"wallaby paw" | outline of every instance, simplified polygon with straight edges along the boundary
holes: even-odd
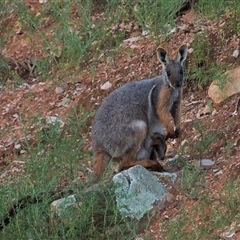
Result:
[[[165,171],[161,164],[157,161],[153,161],[153,163],[152,163],[150,168],[153,172],[154,171],[160,172]]]
[[[161,164],[157,162],[157,164],[155,165],[153,170],[159,172],[165,171],[165,170]]]
[[[175,132],[175,138],[179,138],[180,134],[180,128],[176,128],[174,134]]]
[[[171,132],[168,132],[166,136],[166,140],[170,138],[172,139],[176,138],[176,136],[175,131]]]

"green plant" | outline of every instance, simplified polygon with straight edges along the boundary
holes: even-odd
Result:
[[[187,164],[187,165],[183,167],[182,171],[181,182],[181,189],[188,197],[193,198],[199,197],[200,193],[205,186],[204,178],[204,174],[200,168],[195,166],[192,164]]]
[[[224,10],[227,4],[227,2],[223,0],[214,0],[210,2],[206,0],[201,0],[197,1],[197,2],[195,6],[197,11],[203,15],[207,15],[213,18],[219,18]],[[214,11],[214,9],[218,9],[218,11]],[[236,0],[232,0],[234,1]]]
[[[231,155],[232,155],[232,151],[234,146],[234,141],[230,139],[226,141],[226,143],[225,150],[228,156]]]
[[[187,204],[191,200],[187,200],[181,204],[180,209],[177,216],[174,217],[164,224],[165,226],[164,237],[167,239],[190,239],[218,239],[223,233],[228,231],[230,225],[236,222],[239,222],[240,217],[238,213],[239,204],[236,204],[239,198],[239,191],[235,191],[240,187],[239,181],[235,181],[231,179],[226,181],[224,185],[215,196],[212,196],[212,189],[208,188],[199,192],[194,201],[191,201],[191,204]]]
[[[0,56],[0,84],[3,85],[4,85],[7,79],[11,77],[10,67],[9,66],[5,58],[1,55]]]
[[[22,209],[18,213],[4,229],[0,234],[0,239],[24,239],[28,238],[41,239],[108,239],[123,239],[127,236],[131,238],[137,235],[137,231],[138,221],[124,219],[116,207],[114,193],[114,187],[108,184],[100,183],[100,187],[94,188],[91,191],[87,190],[89,183],[82,183],[76,180],[79,169],[91,180],[91,176],[87,173],[88,162],[91,155],[83,150],[85,139],[82,132],[89,119],[93,112],[83,111],[77,113],[74,108],[67,119],[67,128],[62,129],[60,124],[57,120],[51,123],[38,118],[31,120],[38,129],[35,144],[32,146],[26,142],[25,146],[27,153],[21,157],[21,161],[25,163],[18,176],[15,176],[14,181],[1,185],[0,191],[1,195],[0,200],[1,207],[0,212],[0,216],[4,215],[12,205],[15,202],[25,196],[31,196],[37,200],[30,200],[35,204],[28,204]],[[64,189],[61,197],[68,196],[69,189],[73,190],[79,204],[72,208],[67,209],[62,217],[54,216],[50,209],[50,203],[57,198],[61,198],[57,189]],[[21,115],[21,121],[23,125],[30,120]]]
[[[194,144],[195,154],[197,155],[197,159],[201,159],[205,157],[204,156],[210,149],[211,143],[213,143],[217,138],[218,131],[206,131],[204,130],[204,126],[202,126],[199,122],[195,122],[194,124],[194,128],[198,131],[199,136],[197,140]]]
[[[226,64],[218,62],[213,56],[213,47],[207,39],[212,39],[208,32],[204,32],[196,35],[194,40],[192,44],[193,52],[193,59],[190,64],[186,74],[186,78],[192,81],[186,80],[186,84],[189,90],[195,90],[199,88],[202,89],[208,86],[213,81],[217,79],[220,85],[226,84],[227,80],[223,73],[225,72],[226,68]],[[204,38],[207,41],[203,41]]]

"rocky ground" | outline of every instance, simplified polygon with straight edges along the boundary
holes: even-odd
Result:
[[[17,157],[25,154],[23,146],[23,129],[27,134],[30,142],[34,144],[35,134],[38,129],[38,124],[27,120],[36,117],[58,116],[65,123],[66,117],[72,107],[76,106],[79,112],[83,109],[96,109],[107,94],[117,87],[129,81],[153,76],[161,72],[161,67],[156,58],[155,50],[157,46],[153,38],[148,35],[137,37],[133,34],[122,43],[122,51],[118,52],[116,57],[110,58],[105,58],[104,53],[99,60],[93,76],[88,68],[76,76],[74,80],[65,79],[61,82],[56,79],[39,82],[37,78],[29,77],[17,87],[11,79],[7,79],[0,92],[0,128],[1,132],[0,139],[0,182],[3,183],[18,174],[24,166]],[[212,102],[207,93],[208,86],[195,86],[194,79],[186,79],[183,102],[182,115],[182,136],[176,140],[169,140],[167,156],[172,157],[185,145],[186,147],[182,153],[187,161],[196,162],[201,159],[210,159],[214,162],[215,170],[211,168],[206,171],[205,177],[209,184],[207,188],[211,189],[212,195],[217,195],[225,181],[230,178],[237,178],[240,174],[240,111],[236,109],[240,96],[240,92],[230,97],[219,104]],[[188,45],[190,50],[186,65],[189,69],[194,62],[192,44],[198,33],[206,30],[212,32],[206,40],[214,53],[210,61],[226,61],[228,68],[238,66],[240,58],[232,55],[239,45],[239,36],[231,35],[225,39],[226,43],[224,50],[219,43],[219,24],[213,21],[202,20],[191,11],[179,20],[179,29],[174,30],[164,47],[173,55],[179,45],[184,42]],[[8,22],[15,30],[15,35],[9,37],[2,51],[3,56],[13,59],[22,63],[27,61],[28,54],[31,48],[31,54],[40,56],[42,52],[38,48],[25,43],[25,33],[14,23],[14,16],[10,16]],[[206,145],[201,153],[194,145],[202,136],[199,128],[203,130],[205,138],[217,132],[216,140]],[[159,217],[164,220],[176,215],[179,210],[176,203],[164,211]],[[159,226],[159,219],[153,220],[149,229],[155,239],[160,239]],[[188,207],[192,206],[194,200],[180,193],[176,198],[177,202],[183,202]],[[86,149],[91,149],[89,137],[91,126],[91,118],[85,132],[88,137],[86,144]],[[195,153],[195,159],[188,159],[188,152]],[[239,231],[230,239],[240,239]],[[223,17],[221,23],[223,29],[227,19]],[[192,88],[194,91],[188,90]],[[196,122],[200,124],[196,126]]]

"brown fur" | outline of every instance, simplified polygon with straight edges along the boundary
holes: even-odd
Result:
[[[169,103],[171,95],[172,90],[174,89],[167,87],[163,87],[159,95],[157,105],[157,109],[156,111],[160,121],[164,126],[165,127],[167,132],[166,134],[166,138],[170,138],[179,137],[181,126],[181,106],[182,92],[182,88],[180,91],[179,98],[177,102],[176,102],[172,111],[169,111],[168,106],[169,108],[170,103]],[[173,121],[172,123],[172,119],[173,117]]]
[[[134,148],[132,150],[125,154],[121,163],[118,168],[118,172],[129,168],[138,165],[140,165],[146,168],[149,168],[156,171],[163,171],[164,169],[158,161],[154,161],[149,159],[140,160],[136,160],[136,155],[141,146],[140,145],[141,141],[139,141],[139,144]],[[108,161],[109,160],[106,159],[110,157],[100,148],[98,148],[94,153],[94,164],[93,168],[94,174],[94,181],[98,180],[101,175],[104,171]],[[142,142],[146,137],[146,133],[147,132],[143,131],[139,133],[139,140],[142,138]],[[156,139],[154,143],[158,148],[162,148],[159,145],[159,141],[157,144]]]

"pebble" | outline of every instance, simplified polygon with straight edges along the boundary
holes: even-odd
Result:
[[[206,105],[204,109],[203,110],[203,115],[206,115],[211,113],[211,109],[210,106]]]
[[[202,165],[205,166],[213,166],[215,163],[210,159],[202,159],[201,162]]]
[[[201,160],[196,162],[195,166],[196,164],[196,166],[207,170],[207,169],[211,169],[214,165],[215,164],[212,160],[208,159],[203,159]]]
[[[112,87],[112,84],[108,81],[102,85],[101,88],[103,90],[107,90]]]
[[[64,89],[60,87],[56,87],[55,92],[57,93],[55,94],[60,94],[64,92]]]
[[[239,50],[237,49],[235,50],[234,51],[232,56],[235,58],[238,58],[239,54]]]
[[[17,144],[14,146],[15,150],[20,150],[21,148],[21,144]]]
[[[63,98],[61,102],[57,104],[58,107],[63,106],[67,106],[68,104],[71,100],[70,98],[66,97],[64,98]]]

